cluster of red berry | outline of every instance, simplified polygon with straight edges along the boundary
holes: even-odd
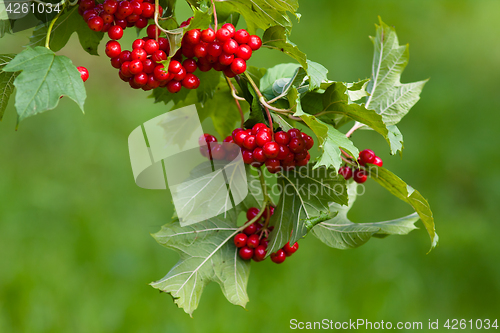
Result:
[[[154,0],[106,0],[101,4],[96,4],[94,0],[80,0],[78,11],[88,25],[91,30],[99,32],[107,32],[111,39],[119,40],[123,35],[123,30],[129,27],[135,26],[140,29],[145,28],[148,24],[148,20],[153,18],[155,9]],[[163,9],[159,6],[159,16],[162,15]]]
[[[354,181],[358,183],[363,183],[367,181],[368,175],[365,170],[360,168],[353,171],[350,167],[346,165],[347,166],[342,166],[339,170],[339,174],[343,176],[347,180],[352,177]],[[376,165],[380,167],[384,166],[381,158],[375,155],[373,151],[369,149],[365,149],[359,153],[358,163],[362,166],[366,166],[367,163]]]
[[[240,257],[245,260],[249,260],[252,259],[257,262],[264,260],[267,253],[268,240],[267,237],[268,233],[272,231],[274,227],[270,227],[264,230],[262,223],[258,221],[246,227],[243,232],[236,235],[234,239],[234,243],[236,247],[241,248],[238,252]],[[272,261],[279,264],[285,261],[286,257],[291,255],[297,251],[298,247],[298,243],[296,243],[291,247],[288,242],[283,248],[275,252],[270,255]],[[259,209],[252,207],[247,211],[246,216],[249,222],[259,214]],[[269,212],[271,216],[274,212],[274,208],[269,206]],[[267,218],[267,211],[262,214],[262,218]]]
[[[132,88],[137,89],[149,90],[160,87],[166,87],[172,93],[176,93],[183,87],[190,89],[195,89],[199,86],[200,82],[197,76],[192,73],[198,68],[195,61],[186,61],[183,66],[180,62],[174,60],[170,61],[167,69],[161,62],[167,59],[170,48],[168,40],[163,37],[155,38],[161,34],[157,26],[153,24],[147,27],[147,37],[135,40],[132,45],[132,51],[122,50],[118,41],[109,41],[106,45],[106,55],[111,58],[111,63],[113,67],[119,69],[119,75],[122,80],[129,83]]]
[[[288,170],[292,169],[297,166],[304,166],[310,161],[310,155],[308,151],[313,147],[314,141],[312,137],[294,128],[287,131],[289,132],[279,131],[274,134],[274,141],[272,138],[272,132],[270,128],[262,123],[258,123],[251,129],[244,130],[240,128],[234,130],[232,134],[233,141],[242,148],[242,153],[244,162],[256,167],[260,167],[265,164],[270,173],[275,173],[283,169]]]
[[[236,30],[234,26],[230,23],[226,23],[221,28],[216,31],[211,28],[203,30],[195,29],[187,31],[182,40],[181,47],[177,52],[172,59],[182,62],[184,57],[188,59],[184,61],[192,61],[193,58],[197,58],[196,64],[201,71],[205,72],[211,69],[224,72],[227,77],[234,77],[235,75],[242,74],[246,69],[246,62],[251,56],[253,51],[258,50],[262,45],[261,39],[255,35],[251,35],[244,29]],[[181,27],[189,24],[189,20],[182,23]]]
[[[208,158],[216,160],[226,160],[231,161],[235,159],[238,155],[240,148],[232,143],[234,143],[231,135],[224,139],[222,144],[217,143],[216,137],[210,134],[205,134],[199,138],[200,152],[203,156]]]

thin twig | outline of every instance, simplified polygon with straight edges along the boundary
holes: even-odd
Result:
[[[255,92],[258,96],[259,97],[259,101],[264,98],[258,87],[248,73],[246,71],[243,73],[250,83]],[[266,112],[269,124],[269,126],[271,130],[272,141],[274,141],[274,131],[272,119],[270,112],[267,106],[263,105],[264,108]]]
[[[215,5],[214,0],[211,0],[212,5],[213,9],[214,21],[214,29],[215,27],[214,31],[217,32],[218,24],[218,20],[217,16],[216,9]]]
[[[244,114],[242,110],[241,106],[239,102],[239,99],[244,100],[244,98],[242,98],[236,95],[236,90],[234,86],[230,80],[226,75],[225,77],[227,82],[230,88],[231,92],[232,95],[236,104],[240,115],[241,121],[241,128],[243,128],[245,119],[244,118]]]
[[[350,130],[346,133],[346,137],[348,138],[358,129],[364,126],[364,124],[357,122],[356,122]]]
[[[54,25],[57,20],[60,16],[64,10],[65,4],[63,4],[63,9],[59,11],[59,12],[51,22],[48,28],[46,36],[45,47],[50,50],[50,36]]]

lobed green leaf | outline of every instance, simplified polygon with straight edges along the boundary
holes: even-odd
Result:
[[[20,72],[6,72],[2,70],[15,56],[15,54],[4,54],[0,56],[0,120],[2,120],[9,99],[14,89],[14,81]]]

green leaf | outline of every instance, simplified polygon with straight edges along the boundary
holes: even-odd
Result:
[[[258,173],[261,171],[245,163],[246,174],[248,186],[248,195],[241,204],[242,207],[246,212],[249,208],[254,207],[260,209],[263,205],[264,201],[264,197]],[[266,183],[267,188],[269,194],[270,189],[269,185]]]
[[[342,163],[340,147],[346,150],[353,156],[358,156],[359,152],[352,142],[342,133],[330,124],[324,122],[312,115],[306,113],[302,111],[301,103],[297,89],[294,87],[290,89],[288,97],[291,105],[295,105],[295,111],[294,116],[300,117],[315,134],[319,141],[319,147],[322,148],[323,152],[315,166],[315,168],[321,166],[332,167],[338,170],[338,169]]]
[[[301,86],[307,74],[305,70],[301,67],[298,67],[290,78],[284,77],[276,79],[273,84],[263,91],[263,94],[268,100],[285,98],[289,90],[292,86],[296,87],[300,91],[304,90]],[[309,90],[307,87],[305,91]]]
[[[330,204],[330,211],[338,211],[338,215],[331,219],[317,224],[312,230],[312,234],[330,247],[340,249],[350,249],[358,247],[366,243],[372,237],[377,237],[381,238],[390,235],[405,235],[417,228],[413,225],[419,219],[417,214],[415,213],[399,219],[388,221],[369,223],[354,223],[348,219],[347,215],[356,200],[358,184],[351,181],[348,186],[349,202],[348,206],[341,206],[335,203]]]
[[[78,71],[69,58],[62,56],[56,56],[52,51],[43,47],[27,48],[16,56],[3,70],[6,72],[14,72],[23,71],[15,80],[14,84],[17,89],[15,106],[18,114],[18,123],[28,117],[53,109],[57,106],[61,96],[67,96],[78,104],[81,110],[84,111],[84,104],[86,97],[85,87]]]
[[[263,75],[260,81],[260,87],[262,91],[271,88],[275,81],[284,78],[290,78],[294,77],[297,72],[298,68],[300,68],[300,65],[292,63],[286,63],[284,64],[279,64],[273,67],[268,69],[264,76]]]
[[[319,88],[322,82],[326,81],[327,79],[328,69],[327,69],[322,65],[316,62],[311,61],[307,59],[307,72],[309,79],[309,90],[314,90]]]
[[[370,165],[367,169],[371,178],[373,179],[395,196],[411,205],[418,214],[424,225],[431,239],[431,251],[438,243],[439,238],[435,231],[435,228],[433,214],[427,201],[422,195],[390,171],[382,167],[378,167],[374,165]]]
[[[242,15],[247,25],[247,29],[250,34],[255,34],[258,28],[265,30],[272,26],[280,26],[287,30],[290,30],[292,25],[288,12],[289,12],[299,19],[300,15],[296,12],[298,9],[298,0],[226,0],[221,3],[217,2],[216,7],[218,12],[220,6],[226,12],[236,12]]]
[[[158,243],[179,253],[180,257],[178,262],[164,278],[150,284],[155,288],[170,294],[173,298],[175,303],[187,313],[191,315],[198,306],[203,290],[211,281],[217,282],[225,296],[231,303],[244,307],[248,301],[248,296],[246,291],[250,269],[250,262],[242,260],[238,254],[238,249],[231,240],[237,232],[236,220],[228,220],[216,217],[206,221],[185,227],[181,227],[178,220],[165,225],[153,236]]]
[[[182,104],[188,105],[196,103],[198,101],[197,92],[193,90],[186,89],[182,89],[177,93],[170,93],[167,88],[162,87],[158,87],[160,88],[155,88],[149,98],[154,98],[154,103],[162,102],[165,104],[172,102],[175,104],[182,102],[185,102]]]
[[[396,125],[389,125],[391,126],[387,126],[388,132],[388,140],[390,144],[391,152],[392,155],[394,155],[399,151],[401,156],[402,155],[402,151],[404,147],[403,142],[403,137],[400,131]]]
[[[370,37],[374,45],[375,49],[372,67],[372,78],[368,85],[367,90],[370,94],[366,103],[366,107],[374,110],[382,116],[384,121],[388,126],[397,124],[408,112],[413,105],[419,100],[419,96],[427,80],[404,84],[400,82],[401,75],[409,60],[409,52],[408,45],[400,46],[398,40],[395,29],[385,24],[379,17],[380,25],[377,26],[375,37]]]
[[[216,9],[218,21],[219,23],[226,22],[233,24],[235,26],[237,26],[238,20],[239,22],[240,14],[238,13],[233,11],[233,5],[225,2],[217,2],[216,5]]]
[[[209,99],[213,98],[217,87],[221,81],[221,73],[216,71],[211,71],[205,72],[200,72],[196,74],[200,81],[200,85],[196,90],[198,102],[202,104],[206,103]]]
[[[0,38],[1,38],[7,33],[11,33],[12,28],[11,27],[11,21],[7,19],[8,20],[0,20]]]
[[[286,131],[286,132],[291,129],[294,128],[287,120],[285,120],[283,116],[279,114],[273,112],[272,114],[271,112],[271,117],[272,117],[274,122],[278,124],[282,131]]]
[[[339,120],[335,118],[336,116],[347,117],[367,125],[382,135],[387,139],[388,131],[383,121],[381,116],[372,110],[366,109],[364,105],[360,105],[351,102],[350,103],[347,84],[340,82],[333,82],[326,90],[323,95],[323,106],[321,119],[326,119],[324,120],[335,125]]]
[[[52,51],[56,52],[62,49],[67,43],[74,32],[78,34],[79,41],[85,51],[92,55],[98,55],[97,48],[105,33],[100,32],[96,32],[89,29],[87,24],[78,13],[78,6],[74,6],[61,15],[57,20],[52,30],[50,40],[50,47]],[[48,28],[48,23],[36,27],[33,32],[28,45],[32,47],[45,45]]]
[[[4,54],[0,56],[0,120],[2,120],[8,101],[14,89],[14,84],[13,86],[14,81],[19,73],[17,72],[4,72],[3,69],[15,56],[15,54]]]
[[[329,213],[329,202],[335,202],[346,205],[348,204],[347,192],[344,179],[334,170],[323,167],[314,169],[310,163],[308,166],[298,168],[278,174],[278,184],[281,188],[281,196],[275,211],[270,220],[270,224],[274,229],[270,236],[268,248],[268,254],[276,251],[288,242],[292,244],[307,234],[309,230],[306,222],[325,213]]]
[[[280,26],[273,26],[265,31],[263,38],[263,46],[268,48],[275,49],[284,53],[288,55],[298,61],[301,66],[307,70],[308,66],[306,56],[304,53],[299,50],[297,46],[288,39],[287,31],[284,27]]]

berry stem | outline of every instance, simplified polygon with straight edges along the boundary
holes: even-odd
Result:
[[[213,9],[214,21],[214,31],[217,32],[218,26],[218,20],[216,10],[215,4],[214,0],[211,0],[212,5]]]
[[[156,25],[158,26],[159,10],[159,0],[155,0],[155,5],[154,20]],[[158,41],[158,29],[155,29],[155,40]]]
[[[269,126],[271,130],[271,136],[273,142],[274,140],[274,131],[272,119],[270,112],[267,106],[265,105],[268,103],[262,103],[262,100],[266,101],[265,100],[262,94],[257,86],[249,74],[246,71],[243,73],[252,86],[252,87],[259,98],[259,100],[263,106],[266,112],[269,124]]]
[[[63,7],[59,12],[54,18],[51,22],[48,28],[47,34],[46,36],[45,47],[50,50],[50,40],[51,32],[55,23],[65,9],[66,4],[64,1],[63,6]]]
[[[356,122],[350,130],[346,133],[346,137],[348,138],[357,130],[363,126],[364,126],[364,124],[357,122]]]
[[[241,122],[241,128],[243,128],[245,119],[244,118],[244,114],[242,110],[241,106],[239,102],[239,99],[244,100],[244,98],[242,98],[236,95],[236,90],[234,86],[230,80],[226,75],[225,77],[231,91],[231,93],[234,99],[237,106],[238,110],[240,114]]]

